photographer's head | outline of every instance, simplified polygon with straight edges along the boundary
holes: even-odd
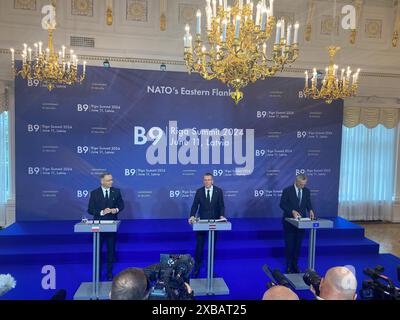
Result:
[[[355,300],[357,297],[356,291],[357,287],[357,281],[355,276],[348,268],[344,267],[335,267],[328,270],[324,278],[321,279],[320,290],[320,298],[324,300]]]
[[[262,300],[299,300],[299,298],[295,292],[294,292],[290,289],[284,286],[276,285],[267,290],[264,294]]]
[[[129,268],[122,271],[114,278],[110,294],[110,300],[145,300],[148,298],[149,290],[148,281],[146,275],[142,269],[134,268]]]

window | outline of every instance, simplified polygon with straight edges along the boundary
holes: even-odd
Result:
[[[0,115],[0,203],[6,203],[9,197],[10,193],[10,188],[9,165],[9,139],[8,116],[8,112],[2,112]]]
[[[339,191],[339,201],[392,201],[394,191],[396,144],[397,129],[388,129],[381,125],[370,130],[361,124],[353,128],[343,127],[341,166],[340,186]]]

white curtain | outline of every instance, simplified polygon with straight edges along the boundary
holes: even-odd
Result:
[[[343,127],[341,166],[339,194],[339,215],[350,220],[391,220],[394,190],[396,158],[397,138],[397,133],[398,127],[389,129],[380,124],[373,128],[367,128],[361,124],[352,128]]]
[[[8,132],[8,114],[5,110],[4,112],[0,113],[0,206],[6,204],[8,199],[9,173],[9,160],[8,162],[9,157]]]

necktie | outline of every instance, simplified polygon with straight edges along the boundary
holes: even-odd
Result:
[[[210,203],[211,202],[210,191],[208,188],[207,193],[207,201]]]
[[[105,193],[105,199],[108,200],[109,198],[108,194],[108,190],[106,190]]]
[[[299,207],[301,204],[301,199],[302,201],[301,196],[301,190],[299,187],[298,191],[298,195]]]

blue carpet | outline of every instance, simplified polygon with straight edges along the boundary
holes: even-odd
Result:
[[[73,233],[74,221],[56,221],[52,222],[19,222],[0,232],[0,273],[10,273],[17,279],[17,287],[2,299],[49,299],[55,290],[43,290],[41,284],[44,275],[40,272],[45,264],[56,267],[57,289],[66,288],[70,300],[82,281],[90,281],[91,275],[92,244],[90,235]],[[283,256],[284,252],[283,234],[280,219],[232,219],[233,228],[232,232],[222,232],[218,233],[217,258],[215,268],[216,273],[224,278],[232,293],[228,296],[214,297],[218,299],[260,299],[269,280],[262,271],[263,264],[267,264],[272,268],[282,268],[284,264]],[[116,272],[132,266],[143,267],[158,262],[160,253],[193,253],[195,244],[194,234],[184,220],[129,220],[122,223],[118,235]],[[317,231],[317,254],[316,269],[321,275],[332,266],[352,264],[356,269],[359,286],[365,277],[361,271],[366,267],[373,267],[379,264],[385,267],[385,274],[396,280],[396,266],[400,263],[400,259],[390,254],[379,254],[379,245],[364,237],[364,228],[340,218],[334,218],[334,229]],[[307,239],[305,239],[302,250],[301,267],[306,268],[307,246]],[[310,292],[298,292],[304,298],[310,297]]]

